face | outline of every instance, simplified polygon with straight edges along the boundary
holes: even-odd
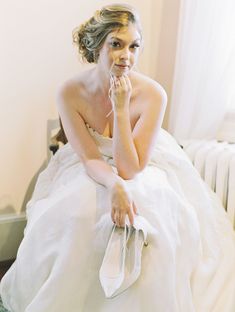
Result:
[[[126,27],[123,27],[112,32],[108,34],[102,47],[99,54],[98,64],[101,66],[104,71],[112,74],[116,76],[121,76],[124,74],[128,74],[129,72],[137,61],[139,53],[141,41],[141,37],[135,25],[131,23]]]

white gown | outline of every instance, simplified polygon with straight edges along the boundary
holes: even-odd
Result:
[[[156,230],[155,234],[148,234],[148,246],[143,248],[142,257],[142,268],[140,277],[127,291],[112,299],[106,299],[99,281],[99,270],[112,227],[110,200],[107,190],[88,176],[78,157],[68,143],[53,156],[47,168],[40,174],[32,197],[27,206],[27,225],[24,232],[24,238],[18,250],[17,259],[2,279],[1,286],[1,294],[3,302],[7,309],[14,312],[145,312],[235,312],[235,233],[223,207],[218,198],[201,179],[188,158],[172,136],[165,130],[161,129],[150,161],[146,168],[127,184],[140,215],[144,216]],[[105,160],[115,168],[112,156],[112,139],[102,136],[88,126],[89,131],[96,142]]]

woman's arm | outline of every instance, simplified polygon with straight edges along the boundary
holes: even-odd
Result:
[[[116,182],[120,181],[120,179],[109,164],[105,162],[97,146],[94,141],[90,135],[84,122],[77,109],[77,104],[75,104],[75,100],[77,98],[76,91],[72,87],[64,86],[58,91],[56,105],[57,103],[57,108],[62,121],[63,127],[67,138],[72,147],[77,154],[84,165],[85,169],[89,176],[97,182],[103,185],[108,188],[111,188]]]
[[[124,179],[132,179],[139,170],[140,165],[139,162],[139,158],[132,135],[132,131],[130,121],[129,111],[129,108],[114,112],[113,135],[113,156],[116,167],[119,175]]]
[[[154,142],[162,123],[167,103],[167,97],[164,89],[159,86],[161,85],[150,84],[145,100],[143,97],[144,105],[144,109],[132,132],[131,128],[129,112],[130,82],[128,77],[125,77],[126,81],[122,81],[113,91],[114,118],[113,141],[113,155],[118,173],[123,179],[131,179],[147,165],[152,150],[154,146]]]

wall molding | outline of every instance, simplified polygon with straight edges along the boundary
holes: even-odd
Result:
[[[5,261],[16,258],[17,251],[20,244],[23,238],[24,229],[26,225],[26,216],[25,212],[23,212],[19,214],[15,213],[7,214],[0,214],[0,262]]]

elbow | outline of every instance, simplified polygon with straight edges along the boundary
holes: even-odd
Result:
[[[138,164],[139,165],[133,166],[121,167],[121,165],[117,166],[119,165],[116,166],[118,175],[123,179],[126,180],[130,180],[135,178],[139,173],[143,171],[147,164],[147,162],[145,161],[143,161]]]
[[[120,177],[125,180],[131,180],[135,178],[138,174],[139,173],[143,170],[140,168],[134,170],[132,169],[122,170],[118,168],[117,167],[117,172]]]
[[[121,173],[118,172],[118,175],[124,180],[131,180],[135,178],[136,174],[132,174],[128,173],[129,174]]]

